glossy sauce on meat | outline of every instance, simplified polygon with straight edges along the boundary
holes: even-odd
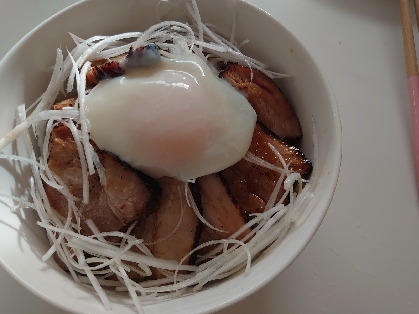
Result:
[[[228,184],[233,195],[246,212],[250,213],[263,212],[281,174],[277,171],[272,170],[243,159],[234,165],[222,171],[221,174]],[[281,139],[276,137],[260,125],[256,125],[252,141],[249,152],[267,162],[282,169],[283,165],[279,158],[267,144],[271,144],[281,155],[291,171],[299,173],[302,178],[308,178],[312,170],[312,164],[297,148],[288,144]],[[277,197],[277,201],[281,198],[285,191],[281,186]]]

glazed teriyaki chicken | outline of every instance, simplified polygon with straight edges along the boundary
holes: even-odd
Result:
[[[155,179],[128,164],[112,153],[99,149],[95,143],[90,140],[104,169],[103,183],[97,173],[89,177],[89,204],[82,203],[83,185],[81,163],[77,148],[70,129],[64,125],[58,124],[53,130],[49,145],[48,167],[60,178],[75,198],[78,211],[73,217],[73,222],[80,220],[80,233],[84,235],[93,235],[89,222],[100,232],[126,231],[130,228],[130,235],[142,240],[154,257],[193,265],[199,256],[211,251],[216,245],[207,246],[188,255],[197,246],[214,240],[227,239],[252,219],[252,214],[264,212],[279,180],[283,181],[284,177],[280,172],[245,158],[218,172],[199,177],[194,183],[187,183],[165,176]],[[298,173],[302,179],[308,179],[312,170],[312,164],[294,144],[298,142],[302,135],[300,124],[288,101],[275,83],[262,72],[233,63],[227,63],[222,66],[219,76],[244,94],[256,112],[257,119],[248,153],[252,156],[268,163],[273,167],[284,169],[284,163],[291,173]],[[123,75],[134,51],[130,50],[129,54],[110,60],[96,61],[86,75],[86,85],[91,89],[102,80]],[[68,216],[68,206],[66,197],[49,185],[45,184],[45,188],[52,207],[63,217]],[[165,273],[153,267],[151,275],[145,276],[135,271],[135,266],[132,262],[133,271],[128,272],[129,277],[136,281],[165,278]],[[74,106],[77,99],[73,98],[56,103],[54,109],[61,109]],[[285,191],[282,183],[274,199],[275,204],[281,200],[286,204],[289,197],[282,199]],[[247,227],[236,238],[248,240],[253,227]],[[195,203],[191,204],[187,196],[189,190]],[[144,46],[137,51],[143,53]],[[196,210],[203,219],[199,219]]]

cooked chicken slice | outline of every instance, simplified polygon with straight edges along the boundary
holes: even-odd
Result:
[[[241,206],[245,212],[252,213],[259,212],[263,212],[265,207],[266,203],[261,197],[255,194],[251,191],[247,181],[245,175],[238,170],[240,170],[238,166],[232,166],[227,168],[220,173],[227,183],[232,194]]]
[[[83,195],[83,185],[81,164],[76,145],[70,130],[65,126],[59,126],[53,129],[50,142],[50,154],[48,162],[49,168],[66,184],[70,191],[77,199],[76,204],[81,220],[82,234],[90,234],[92,230],[85,224],[90,218],[100,231],[115,231],[140,218],[144,217],[147,211],[153,211],[158,202],[161,191],[155,181],[124,163],[114,156],[104,151],[96,150],[104,169],[107,184],[102,186],[97,174],[89,175],[89,204],[82,203]],[[68,209],[67,199],[58,191],[45,183],[47,195],[51,205],[61,216],[67,217]]]
[[[301,127],[294,111],[280,89],[271,79],[261,72],[255,69],[251,69],[234,63],[228,63],[223,65],[222,70],[219,75],[240,91],[244,92],[249,102],[257,113],[258,121],[266,126],[270,130],[279,137],[283,138],[287,141],[293,143],[297,142],[302,137]]]
[[[192,250],[197,244],[201,231],[201,223],[194,211],[187,203],[185,192],[185,183],[173,178],[165,177],[157,180],[162,189],[162,196],[160,205],[156,211],[151,215],[139,222],[131,233],[138,238],[143,238],[145,244],[150,243],[149,248],[155,257],[168,260],[174,260],[178,262]],[[184,259],[183,264],[193,264],[196,254]],[[153,278],[164,278],[164,275],[157,271],[153,271]]]
[[[95,61],[87,72],[86,75],[86,87],[91,88],[98,84],[100,80],[121,76],[125,74],[126,68],[134,68],[142,66],[148,66],[156,64],[160,59],[157,45],[153,44],[148,44],[135,49],[130,48],[129,52],[109,59],[104,59]]]
[[[187,203],[185,192],[185,183],[169,177],[164,177],[158,180],[163,192],[161,205],[156,213],[157,218],[156,223],[155,241],[158,241],[152,247],[152,251],[155,257],[170,260],[175,260],[178,262],[192,250],[197,244],[201,230],[201,223],[194,211]],[[196,254],[185,259],[184,264],[193,264]]]
[[[281,174],[278,172],[242,159],[237,163],[221,172],[221,176],[225,179],[234,197],[247,213],[263,212]],[[275,166],[283,169],[283,165],[279,158],[267,144],[271,144],[281,155],[291,171],[300,173],[302,178],[308,178],[312,170],[312,164],[302,153],[299,149],[274,136],[257,123],[253,136],[251,144],[248,152]],[[277,201],[281,198],[285,191],[282,186],[276,199]]]
[[[138,220],[136,225],[133,229],[131,233],[131,235],[135,236],[138,239],[143,239],[143,243],[147,245],[154,242],[155,240],[157,213],[158,209],[157,208],[154,212],[147,215],[142,219]],[[149,246],[150,250],[151,252],[151,246]],[[133,250],[139,252],[137,251],[139,250],[135,249]],[[161,201],[159,205],[160,207],[161,205]]]
[[[68,98],[54,104],[53,106],[53,110],[60,110],[66,107],[74,107],[76,100],[76,98]]]
[[[144,244],[152,243],[154,240],[156,228],[156,221],[157,217],[156,210],[145,217],[145,218],[138,220],[130,235],[134,236],[138,239],[143,239]],[[131,268],[131,270],[127,272],[129,278],[134,281],[139,282],[145,279],[151,279],[148,275],[147,277],[134,270],[139,267],[136,263],[129,261],[124,261],[125,265]],[[134,245],[131,249],[132,251],[143,254],[143,252]],[[117,280],[117,275],[113,275],[108,278],[111,280]],[[148,246],[149,249],[151,253],[151,246]],[[154,274],[153,279],[157,278]],[[126,233],[126,230],[122,231]],[[155,270],[154,273],[158,273]]]
[[[110,60],[104,60],[96,61],[86,73],[86,86],[91,88],[98,84],[100,80],[107,78],[111,78],[121,76],[125,74],[125,69],[121,66],[120,62],[126,57],[126,54],[117,57]]]
[[[201,201],[204,219],[212,226],[220,230],[220,231],[215,230],[205,225],[202,232],[202,236],[199,243],[201,244],[211,240],[225,239],[229,237],[245,225],[247,219],[242,210],[231,197],[230,193],[221,176],[217,174],[210,174],[197,179],[197,183],[200,189]],[[246,229],[237,239],[241,239],[250,232],[250,229]],[[207,252],[209,249],[204,249],[199,253]]]

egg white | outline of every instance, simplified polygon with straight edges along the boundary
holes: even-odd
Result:
[[[85,99],[85,113],[90,122],[90,136],[101,149],[112,152],[134,167],[155,178],[170,176],[184,181],[222,170],[239,161],[246,153],[250,145],[256,121],[256,113],[243,95],[214,75],[205,62],[197,56],[191,53],[176,59],[163,58],[157,65],[135,69],[127,69],[125,76],[104,80],[92,89]]]

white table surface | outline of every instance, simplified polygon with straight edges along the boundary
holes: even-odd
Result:
[[[343,133],[343,156],[340,177],[334,198],[326,217],[310,244],[289,268],[269,284],[248,298],[224,310],[219,313],[301,313],[305,314],[342,313],[419,313],[419,204],[413,169],[408,101],[407,96],[398,0],[249,0],[279,20],[295,34],[314,56],[330,81],[340,110]],[[43,20],[77,0],[0,0],[0,58],[21,38]],[[10,314],[23,313],[64,313],[28,292],[0,267],[0,313]]]

